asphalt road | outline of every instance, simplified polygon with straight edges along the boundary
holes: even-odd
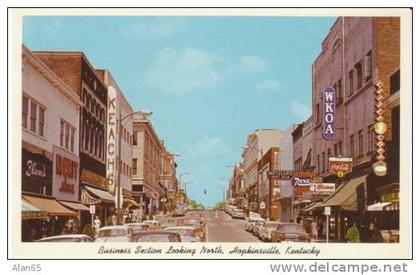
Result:
[[[206,228],[207,242],[260,242],[260,240],[251,233],[245,231],[244,226],[246,221],[242,219],[232,219],[229,215],[222,211],[207,211],[207,210],[202,212],[205,219]]]

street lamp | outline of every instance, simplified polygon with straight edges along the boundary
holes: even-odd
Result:
[[[223,199],[223,202],[225,202],[225,187],[223,185],[219,185],[218,188],[221,188],[223,193],[223,197],[222,195]]]
[[[122,133],[121,133],[123,122],[126,119],[133,116],[134,115],[138,114],[143,116],[142,120],[143,119],[147,120],[147,117],[152,115],[153,113],[152,111],[145,109],[147,110],[138,111],[127,114],[123,117],[121,111],[119,114],[119,123],[117,131],[118,135],[118,176],[116,190],[115,194],[116,198],[117,219],[118,221],[121,217],[121,163],[122,165],[121,157],[121,145]]]

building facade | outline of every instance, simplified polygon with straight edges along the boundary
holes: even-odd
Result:
[[[27,215],[22,215],[22,240],[27,241],[29,227],[42,229],[35,233],[37,238],[48,235],[60,234],[68,220],[73,220],[77,229],[80,225],[81,211],[89,210],[79,202],[79,171],[80,167],[79,152],[79,114],[82,103],[76,93],[27,48],[23,45],[22,51],[22,193],[24,201],[37,207],[48,216],[44,219],[33,218]]]
[[[373,129],[376,117],[375,100],[376,81],[383,81],[385,97],[390,95],[390,76],[398,70],[400,57],[400,23],[398,17],[339,17],[322,43],[322,51],[313,64],[312,95],[313,119],[313,155],[315,159],[315,174],[322,177],[325,182],[334,182],[338,185],[347,184],[351,194],[358,194],[354,197],[349,199],[352,203],[343,204],[337,200],[328,202],[324,205],[333,207],[334,237],[339,240],[344,240],[343,233],[353,220],[364,225],[365,210],[367,205],[375,202],[378,198],[377,189],[386,183],[389,179],[376,176],[372,173],[372,165],[375,161],[376,151],[376,135]],[[333,87],[336,92],[336,107],[334,111],[335,130],[332,138],[328,140],[324,139],[322,123],[323,119],[322,92],[326,87]],[[328,167],[329,156],[352,158],[352,172],[345,175],[343,179],[338,179],[335,174],[330,173]],[[384,112],[385,121],[388,125],[392,125],[391,112]],[[393,131],[388,131],[385,135],[385,143],[389,144]]]

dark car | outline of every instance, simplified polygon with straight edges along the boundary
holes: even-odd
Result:
[[[144,231],[142,232],[137,232],[132,234],[129,240],[131,242],[181,242],[181,237],[179,233],[166,231]]]
[[[272,231],[271,234],[271,241],[274,242],[311,242],[311,240],[310,236],[305,230],[302,224],[294,223],[284,223],[282,224],[277,226],[276,230]]]

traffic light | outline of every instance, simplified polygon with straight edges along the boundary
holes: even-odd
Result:
[[[207,194],[207,190],[205,188],[204,190],[204,194],[206,195]]]

